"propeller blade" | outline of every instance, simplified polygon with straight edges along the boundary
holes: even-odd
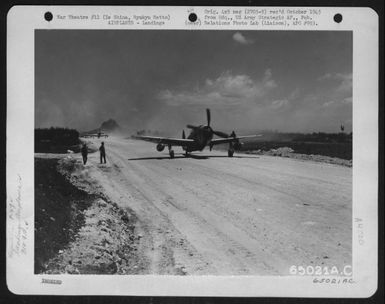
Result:
[[[209,110],[207,107],[206,111],[207,115],[207,125],[210,126],[211,118],[210,108]]]
[[[211,131],[214,132],[212,133],[220,137],[224,138],[228,138],[229,136],[229,135],[223,132],[217,131],[213,131],[215,130]]]
[[[186,138],[185,135],[185,131],[183,130],[182,134],[182,138],[185,139]]]
[[[195,129],[200,128],[198,126],[188,125],[186,127],[191,129]]]

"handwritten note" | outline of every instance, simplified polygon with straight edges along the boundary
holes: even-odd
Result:
[[[10,239],[8,256],[11,258],[15,256],[26,255],[27,253],[27,247],[26,243],[28,230],[29,225],[27,221],[22,218],[22,179],[20,175],[18,175],[17,182],[17,189],[15,198],[10,197],[8,203],[8,218],[10,231],[9,235]]]

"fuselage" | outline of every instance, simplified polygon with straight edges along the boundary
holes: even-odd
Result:
[[[194,140],[194,145],[192,145],[188,147],[183,147],[183,149],[187,152],[197,151],[201,151],[211,142],[213,135],[213,134],[210,127],[208,126],[198,126],[200,127],[193,128],[191,132],[187,138],[190,139]]]

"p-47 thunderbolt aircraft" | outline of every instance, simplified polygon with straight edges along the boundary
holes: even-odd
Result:
[[[92,131],[88,133],[84,133],[80,136],[85,138],[92,137],[90,138],[97,137],[97,138],[106,137],[107,139],[108,135],[109,134],[104,133],[100,128],[97,133],[94,131]]]
[[[133,136],[134,138],[157,143],[156,149],[161,153],[167,145],[169,152],[170,158],[174,158],[174,151],[172,150],[172,146],[181,146],[185,152],[185,156],[187,157],[191,151],[201,151],[207,146],[209,146],[211,152],[213,145],[228,143],[229,145],[228,154],[229,158],[233,156],[235,150],[239,150],[243,144],[238,140],[245,138],[257,137],[262,135],[236,136],[234,131],[229,135],[223,132],[213,130],[210,126],[211,117],[210,113],[210,109],[206,109],[207,117],[207,126],[200,125],[200,126],[187,125],[187,128],[191,129],[191,132],[187,138],[183,129],[182,139],[176,138],[146,136]],[[222,138],[213,139],[214,134]]]

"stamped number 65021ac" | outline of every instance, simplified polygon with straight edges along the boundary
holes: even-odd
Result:
[[[299,275],[303,276],[307,275],[312,276],[329,276],[327,275],[336,276],[351,276],[352,274],[352,266],[350,265],[346,265],[341,269],[340,269],[336,266],[314,266],[310,265],[306,266],[296,265],[292,265],[289,270],[290,275]]]

